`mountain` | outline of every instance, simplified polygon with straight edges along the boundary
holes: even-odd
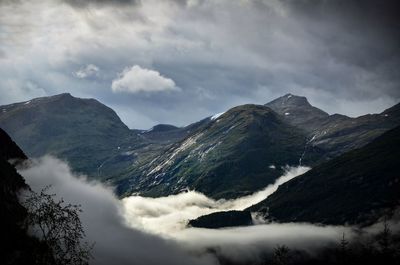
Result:
[[[218,228],[232,226],[244,226],[250,211],[271,221],[280,222],[304,222],[337,225],[351,224],[366,225],[374,223],[383,216],[389,214],[400,205],[400,178],[398,172],[398,166],[400,162],[400,126],[387,132],[362,148],[350,151],[336,158],[321,164],[306,173],[291,180],[279,186],[278,190],[262,201],[242,211],[217,212],[189,221],[189,226],[208,228]]]
[[[188,189],[194,189],[214,198],[232,198],[251,193],[262,188],[271,183],[282,174],[284,166],[302,164],[314,166],[333,158],[345,152],[365,145],[386,131],[400,124],[400,106],[396,105],[382,113],[352,118],[337,114],[330,115],[308,103],[306,98],[288,94],[264,105],[244,105],[233,108],[221,115],[215,115],[184,127],[178,127],[166,124],[159,124],[148,130],[129,129],[120,119],[113,110],[94,99],[83,99],[74,97],[69,94],[61,94],[55,96],[39,98],[0,107],[0,127],[7,131],[30,157],[51,154],[68,161],[73,170],[101,180],[116,187],[117,194],[121,196],[140,193],[144,196],[156,196],[173,194]]]
[[[288,94],[265,104],[278,113],[290,124],[306,131],[309,140],[306,150],[317,147],[325,153],[321,157],[320,161],[325,161],[351,150],[361,147],[368,143],[386,131],[400,124],[400,103],[379,114],[371,114],[365,115],[355,118],[351,118],[344,115],[336,114],[330,115],[311,105],[306,98],[290,94]]]
[[[75,170],[92,175],[96,175],[99,167],[103,161],[119,153],[120,149],[133,142],[136,137],[122,122],[113,110],[93,99],[82,99],[73,97],[69,94],[61,94],[56,96],[39,98],[25,102],[1,106],[0,121],[0,126],[11,135],[20,146],[27,152],[28,156],[33,157],[49,154],[68,160]]]
[[[351,151],[320,165],[280,186],[277,191],[261,202],[249,208],[250,211],[262,212],[270,219],[282,222],[307,222],[329,224],[336,224],[373,222],[383,215],[387,209],[392,209],[400,205],[400,178],[397,167],[400,163],[400,126],[385,133],[364,147]]]
[[[48,154],[67,160],[75,171],[87,174],[91,177],[102,179],[111,175],[118,175],[123,170],[131,165],[161,152],[165,146],[180,140],[193,130],[205,122],[199,122],[183,128],[178,128],[171,125],[157,125],[150,131],[136,130],[131,130],[124,124],[113,110],[94,99],[84,99],[74,97],[67,93],[58,95],[33,99],[29,101],[2,106],[0,106],[0,127],[7,131],[30,157],[36,157]]]
[[[129,168],[117,181],[120,194],[140,193],[145,196],[155,196],[166,195],[179,192],[186,189],[194,189],[214,198],[232,198],[251,193],[273,182],[282,173],[282,166],[303,164],[313,166],[320,164],[348,151],[365,145],[386,131],[400,124],[399,104],[380,114],[367,115],[356,118],[352,118],[337,114],[331,115],[311,105],[306,98],[288,94],[262,106],[250,105],[239,106],[228,111],[220,116],[216,115],[210,119],[209,123],[193,131],[152,160],[146,160],[147,164]],[[279,126],[271,127],[267,124],[274,124],[272,118],[279,121]]]
[[[188,189],[194,189],[214,198],[233,198],[251,193],[274,182],[283,172],[283,168],[287,165],[298,165],[303,154],[307,139],[303,131],[284,122],[281,117],[269,108],[261,105],[243,105],[231,109],[217,118],[210,118],[208,123],[204,123],[185,138],[172,146],[149,163],[145,165],[133,167],[122,177],[122,181],[129,181],[129,183],[120,183],[119,187],[130,188],[126,190],[120,190],[121,193],[139,193],[146,196],[156,196],[172,194]],[[318,157],[318,149],[312,151],[311,149],[303,159],[307,162],[314,160]]]

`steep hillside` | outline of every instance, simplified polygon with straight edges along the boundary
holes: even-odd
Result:
[[[13,165],[7,161],[19,161],[27,159],[27,158],[20,148],[16,145],[6,133],[0,128],[0,188],[0,209],[2,217],[7,216],[15,217],[16,220],[10,221],[5,220],[1,217],[2,221],[5,221],[11,223],[22,217],[24,213],[23,207],[18,203],[17,193],[20,189],[24,189],[28,187],[25,183],[24,179],[17,173]]]
[[[23,223],[26,217],[26,209],[20,203],[18,199],[18,195],[21,190],[29,188],[22,177],[19,175],[14,167],[8,160],[15,162],[25,160],[26,156],[21,150],[1,128],[0,131],[0,217],[0,230],[1,234],[0,241],[1,246],[0,251],[0,257],[1,263],[6,265],[17,264],[38,264],[39,256],[37,251],[33,255],[32,248],[38,250],[39,244],[36,239],[28,236],[27,232],[23,226]],[[44,247],[41,252],[44,253],[45,249]]]
[[[23,160],[27,159],[27,157],[24,153],[9,136],[4,130],[0,128],[0,157],[5,160]]]
[[[285,222],[307,222],[331,224],[358,223],[375,221],[378,217],[382,216],[385,210],[400,206],[400,177],[398,169],[400,162],[400,126],[387,132],[366,146],[347,153],[316,167],[304,174],[280,186],[278,190],[265,200],[253,206],[249,210],[262,212],[270,219]]]
[[[282,174],[284,165],[298,165],[299,160],[302,156],[306,142],[306,138],[302,130],[297,129],[284,122],[277,114],[267,107],[258,105],[243,105],[232,109],[195,131],[182,141],[171,146],[168,150],[146,165],[134,168],[124,176],[125,181],[128,177],[130,182],[120,185],[130,189],[120,191],[126,193],[139,192],[144,195],[155,196],[177,193],[185,189],[195,189],[215,198],[230,198],[248,194],[271,183]],[[318,156],[318,149],[309,153],[303,158],[307,163]]]
[[[281,115],[289,123],[308,132],[308,147],[317,147],[322,150],[324,154],[319,161],[325,161],[351,150],[361,147],[368,143],[386,131],[395,127],[400,124],[400,104],[398,104],[380,114],[369,114],[355,118],[351,118],[340,114],[329,115],[321,110],[310,105],[306,98],[288,94],[266,104],[266,105]]]

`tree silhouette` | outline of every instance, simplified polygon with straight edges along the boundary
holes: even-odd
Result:
[[[285,245],[278,245],[274,250],[274,264],[279,265],[285,265],[289,264],[290,258],[290,249]]]
[[[33,234],[37,236],[51,251],[51,256],[44,257],[43,264],[68,265],[88,265],[91,258],[90,252],[93,246],[83,241],[85,234],[78,214],[82,211],[80,205],[66,204],[63,199],[57,201],[54,199],[55,195],[46,193],[50,186],[48,186],[39,193],[31,191],[25,200],[24,204],[28,211],[26,224]]]
[[[382,253],[384,254],[388,254],[390,249],[390,241],[391,233],[388,222],[386,216],[383,223],[383,229],[378,236],[379,238],[378,242]]]
[[[348,260],[349,253],[349,249],[348,248],[349,242],[346,238],[345,236],[345,232],[343,232],[342,235],[342,237],[339,244],[339,260],[341,264],[347,264]]]

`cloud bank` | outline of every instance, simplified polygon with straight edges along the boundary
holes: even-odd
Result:
[[[87,236],[87,240],[96,243],[92,253],[94,257],[93,264],[105,265],[114,264],[118,265],[133,264],[183,264],[213,264],[213,260],[206,257],[202,258],[192,257],[181,249],[182,248],[172,241],[160,238],[140,231],[127,226],[124,222],[122,215],[122,205],[120,201],[116,199],[111,190],[96,182],[87,182],[83,176],[74,176],[67,165],[61,161],[50,157],[44,157],[44,158],[34,161],[31,167],[20,171],[33,190],[40,191],[45,185],[52,185],[52,192],[56,193],[59,198],[63,198],[70,203],[82,205],[82,209],[81,220]]]
[[[238,200],[220,201],[215,201],[195,192],[190,192],[167,197],[160,199],[133,197],[120,201],[113,195],[112,190],[96,182],[90,182],[83,176],[75,176],[66,163],[51,157],[43,157],[32,162],[28,168],[19,170],[33,190],[39,191],[46,185],[52,185],[52,191],[69,203],[82,204],[81,220],[87,235],[87,240],[95,243],[93,264],[193,264],[213,265],[218,263],[217,257],[239,262],[250,262],[260,260],[265,253],[270,251],[278,244],[285,244],[291,247],[311,251],[338,241],[343,231],[350,237],[351,233],[350,228],[340,227],[321,227],[308,224],[268,224],[249,227],[223,229],[217,230],[187,228],[182,224],[182,220],[203,214],[208,211],[214,211],[224,209],[242,209],[259,200],[260,194]],[[291,169],[279,180],[282,181],[307,170],[307,168]],[[264,191],[264,195],[270,194],[276,186],[272,185]]]
[[[269,185],[265,188],[248,196],[241,197],[237,199],[227,200],[222,199],[217,201],[210,198],[201,193],[195,191],[191,191],[170,196],[154,198],[149,198],[138,196],[127,197],[122,200],[124,206],[126,222],[134,227],[140,224],[139,228],[155,233],[163,235],[170,235],[174,232],[183,231],[186,227],[187,221],[191,219],[195,219],[201,216],[215,212],[221,211],[238,210],[243,210],[261,201],[278,189],[278,186],[287,181],[311,169],[307,167],[287,167],[285,174],[276,180],[274,184]]]

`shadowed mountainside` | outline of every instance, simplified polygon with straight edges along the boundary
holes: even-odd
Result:
[[[400,206],[400,177],[398,168],[400,164],[400,127],[396,127],[362,148],[351,151],[318,166],[304,174],[295,178],[288,182],[281,185],[276,192],[271,195],[265,200],[249,208],[252,211],[262,212],[270,219],[282,222],[306,222],[330,224],[373,222],[378,218],[383,215],[385,210]]]
[[[305,222],[337,225],[352,224],[362,224],[366,225],[374,223],[381,217],[387,215],[400,206],[400,176],[397,169],[400,164],[400,126],[385,133],[364,147],[348,152],[338,157],[319,165],[307,172],[279,186],[278,190],[262,201],[246,209],[247,212],[256,212],[270,221],[285,222]],[[241,212],[233,212],[228,219],[223,211],[209,216],[203,216],[191,222],[202,225],[211,222],[215,223],[222,227],[232,224],[230,219],[241,218]]]
[[[233,198],[254,192],[273,182],[283,171],[282,167],[289,165],[295,166],[300,164],[314,166],[333,158],[345,152],[365,145],[386,131],[400,124],[400,109],[399,104],[380,114],[367,115],[356,118],[351,118],[338,114],[330,115],[309,104],[306,98],[288,94],[262,106],[249,104],[233,108],[221,115],[215,115],[181,128],[164,124],[157,125],[149,130],[131,130],[124,125],[114,111],[94,99],[80,99],[67,94],[61,94],[56,96],[34,99],[29,101],[0,107],[0,124],[30,156],[39,156],[51,154],[68,161],[73,170],[101,180],[115,186],[118,194],[122,196],[139,193],[145,196],[157,196],[173,194],[186,189],[195,189],[215,198]]]

